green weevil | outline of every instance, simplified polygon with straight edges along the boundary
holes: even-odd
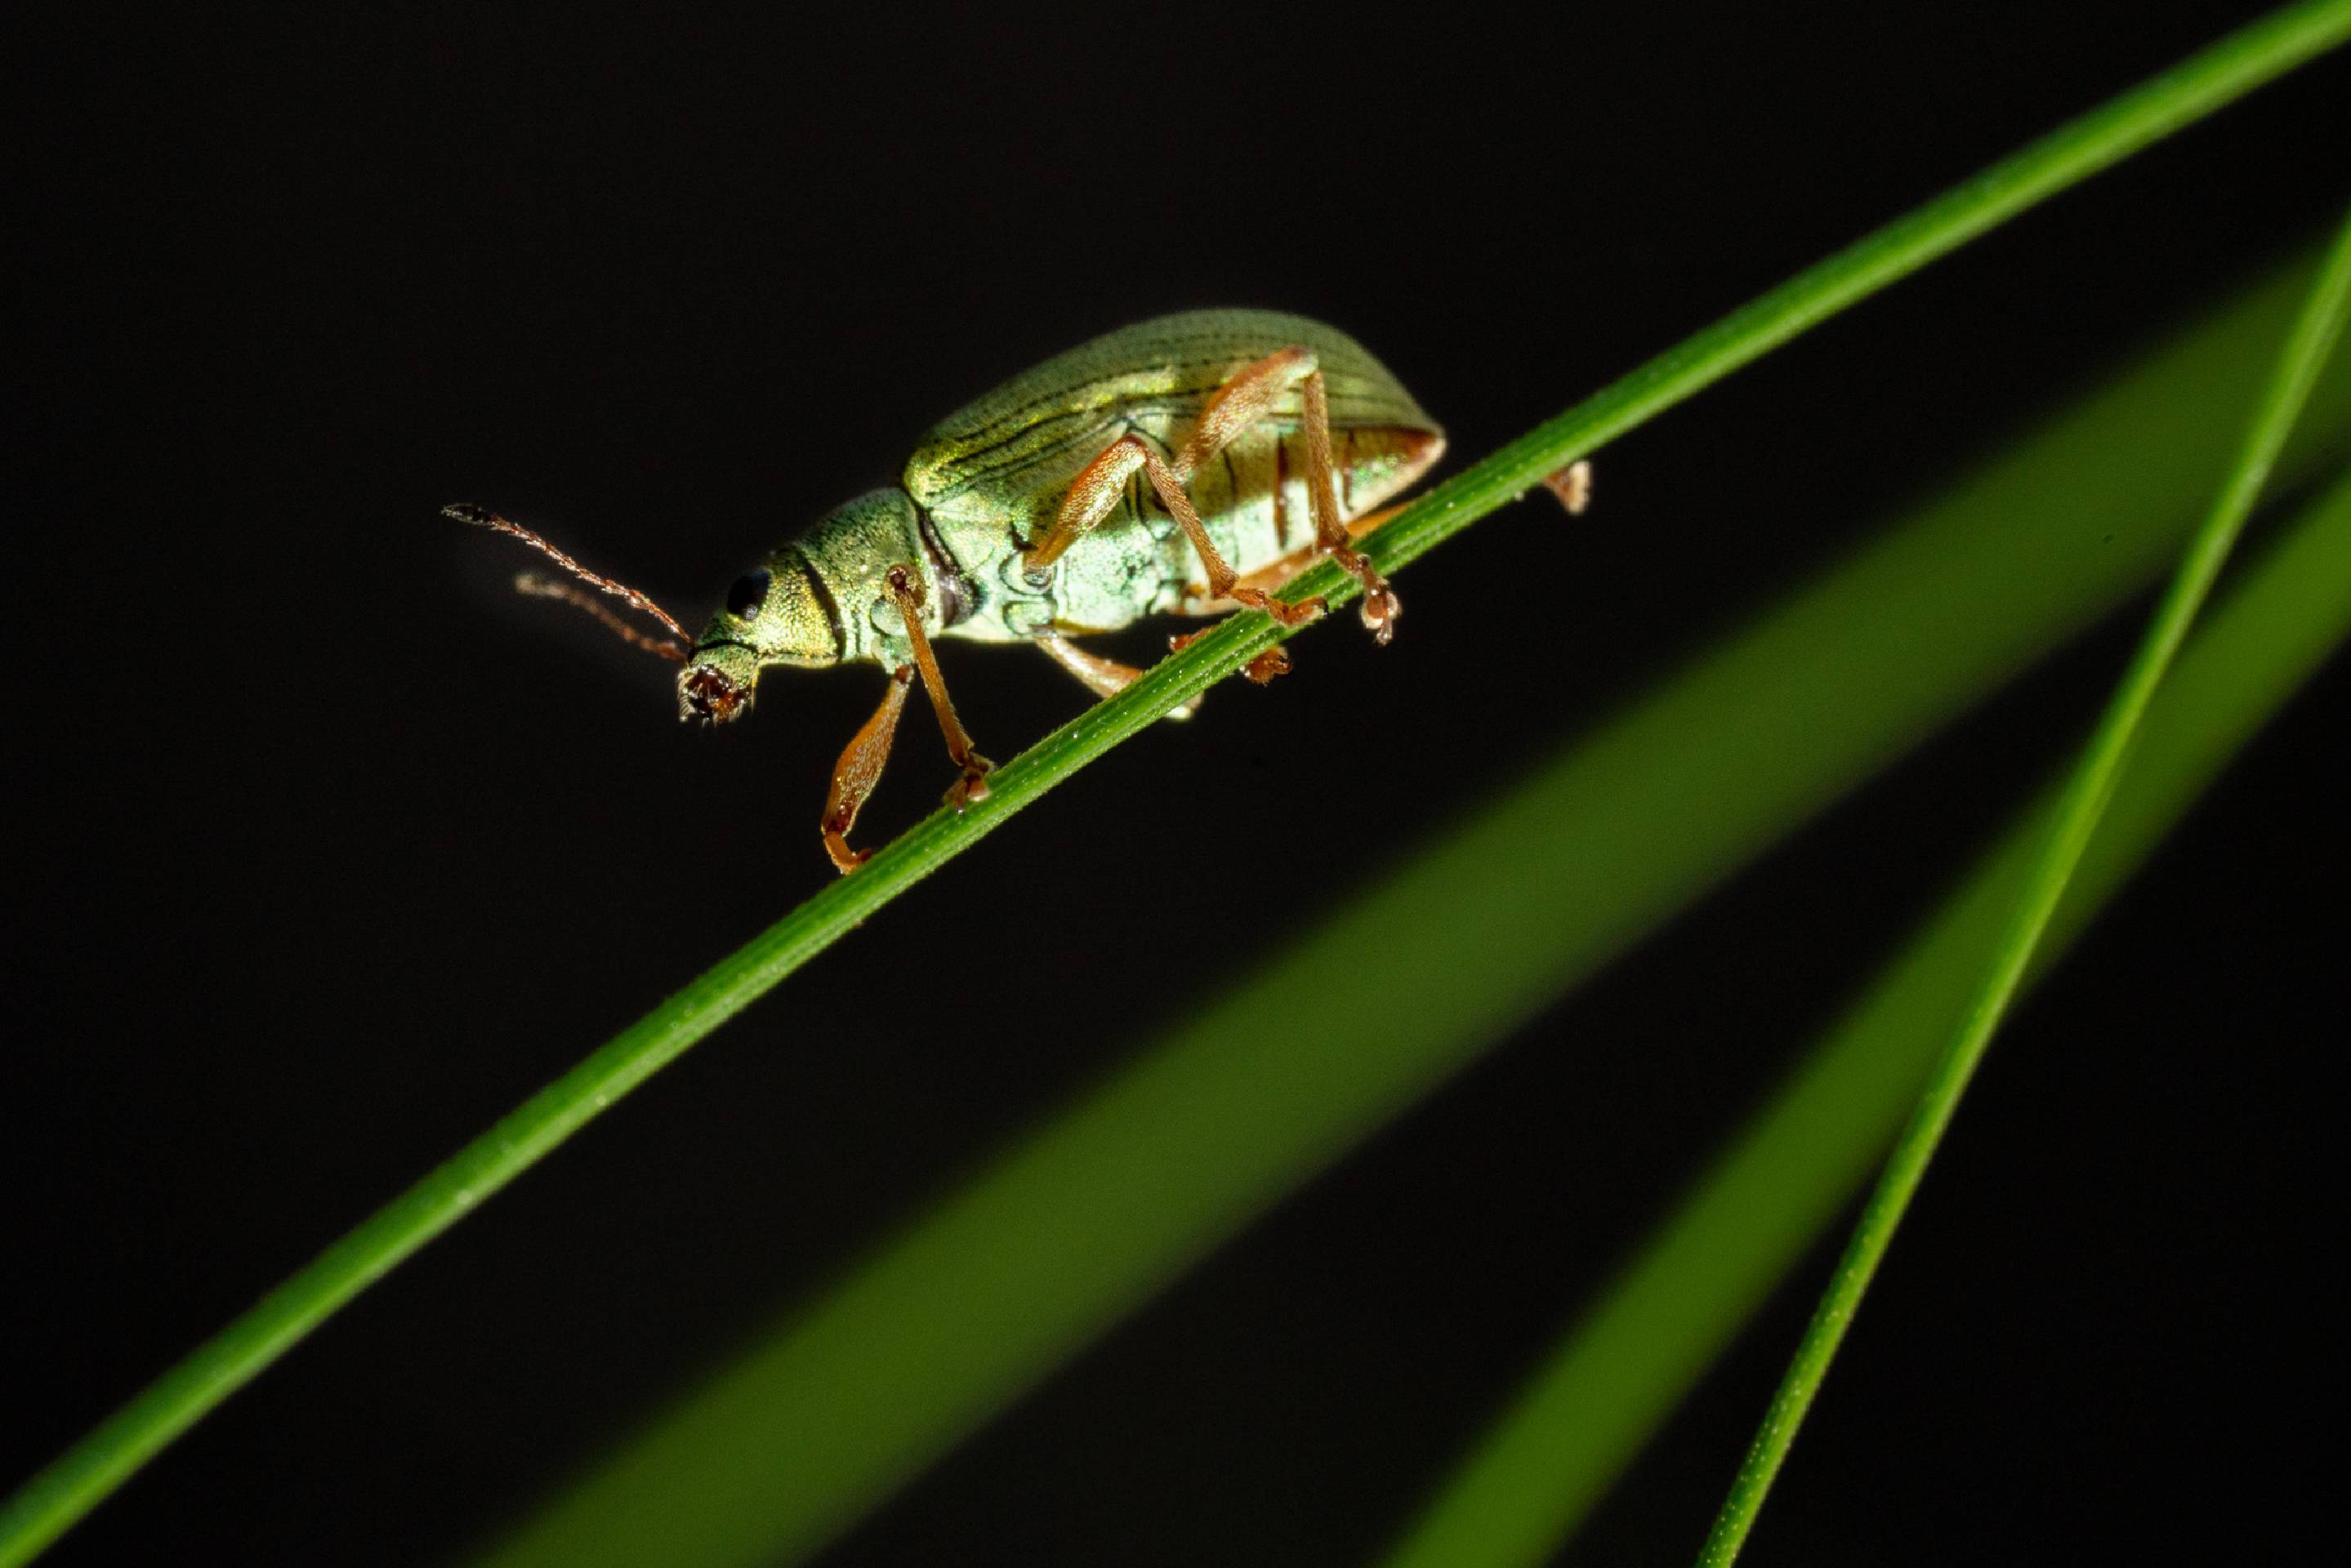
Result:
[[[1439,459],[1446,437],[1395,377],[1348,335],[1304,317],[1255,310],[1206,310],[1161,317],[1104,335],[1017,377],[933,427],[906,463],[898,483],[843,503],[739,578],[696,639],[642,593],[590,571],[531,531],[475,505],[450,506],[448,514],[522,538],[593,587],[662,622],[668,639],[636,631],[580,591],[527,574],[517,586],[590,609],[632,642],[679,663],[680,717],[718,724],[749,712],[759,675],[771,667],[877,662],[890,676],[882,704],[838,759],[820,828],[826,849],[844,875],[864,860],[845,837],[880,776],[912,679],[921,677],[960,774],[946,798],[956,810],[985,796],[990,763],[975,749],[950,701],[931,645],[936,637],[1035,644],[1099,695],[1113,694],[1142,673],[1070,641],[1157,615],[1205,616],[1246,607],[1295,626],[1326,608],[1321,598],[1287,602],[1271,590],[1327,553],[1363,585],[1362,619],[1383,645],[1400,614],[1395,592],[1353,543],[1393,514],[1376,510]],[[1581,510],[1589,471],[1580,463],[1549,482],[1571,510]],[[1278,649],[1247,671],[1261,682],[1289,667]]]

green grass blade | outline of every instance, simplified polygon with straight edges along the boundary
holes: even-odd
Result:
[[[2191,542],[2129,667],[2126,670],[2054,811],[2054,819],[1979,990],[1897,1142],[1699,1556],[1703,1568],[1726,1568],[1734,1561],[1991,1037],[1999,1027],[2118,781],[2147,711],[2249,516],[2340,332],[2351,300],[2351,222],[2347,222],[2294,328],[2217,502]]]
[[[1071,774],[1288,634],[1259,614],[1236,616],[1113,698],[1065,725],[994,774],[990,798],[959,815],[937,813],[884,846],[861,872],[810,898],[499,1121],[181,1361],[0,1506],[0,1568],[26,1561],[186,1428],[345,1303],[647,1078],[842,935]],[[1556,469],[1826,317],[2040,201],[2351,37],[2351,0],[2312,0],[2251,25],[1809,271],[1423,497],[1367,545],[1384,570],[1401,566]],[[1343,602],[1353,583],[1327,564],[1301,578],[1300,590]]]
[[[2158,575],[2193,524],[2194,485],[2227,462],[2230,436],[2209,418],[2210,399],[2252,396],[2307,276],[2300,270],[2259,289],[2179,337],[1536,774],[989,1168],[607,1463],[493,1554],[500,1568],[669,1561],[704,1564],[772,1563],[804,1556],[1216,1245],[1540,1008],[1984,691]],[[2351,429],[2351,373],[2325,383],[2325,429]]]
[[[1553,1350],[1509,1409],[1384,1562],[1384,1568],[1531,1568],[1548,1561],[1648,1436],[1861,1186],[1916,1101],[1928,1067],[1980,981],[2053,822],[2054,790],[2001,840],[1690,1192],[1628,1267]],[[2054,961],[2242,744],[2351,632],[2351,477],[2337,482],[2198,631],[2150,711],[2134,760],[2048,929],[2036,970]]]

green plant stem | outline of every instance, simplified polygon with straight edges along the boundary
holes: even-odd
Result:
[[[991,796],[959,815],[937,812],[883,847],[854,876],[829,887],[717,964],[475,1139],[193,1351],[28,1482],[0,1509],[0,1568],[23,1563],[94,1507],[144,1462],[356,1295],[690,1046],[909,888],[1075,772],[1290,634],[1259,613],[1235,616],[1113,698],[1074,719],[993,774]],[[1804,330],[2029,207],[2351,37],[2351,0],[2316,0],[2278,11],[2080,119],[1793,279],[1425,495],[1366,544],[1377,566],[1392,572],[1566,464]],[[1341,604],[1354,593],[1353,581],[1328,562],[1301,576],[1294,590]]]
[[[2111,796],[2148,707],[2239,535],[2339,334],[2351,299],[2351,223],[2347,221],[2285,346],[2236,462],[2208,518],[2191,542],[2128,669],[2120,681],[2056,807],[2053,827],[2032,869],[1991,964],[1891,1155],[1700,1554],[1701,1568],[1727,1568],[1735,1559],[1991,1039],[2000,1025]]]
[[[1985,971],[2053,822],[2061,778],[2019,817],[1808,1055],[1569,1330],[1382,1562],[1384,1568],[1534,1568],[1550,1562],[1625,1466],[1870,1177],[1916,1102],[1929,1068]],[[2238,751],[2351,634],[2351,474],[2341,475],[2199,626],[2150,711],[2131,763],[2045,936],[2029,981],[2055,962]]]

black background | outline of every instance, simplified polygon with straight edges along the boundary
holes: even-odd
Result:
[[[1447,426],[1465,462],[1893,214],[2253,15],[2252,6],[1563,7],[1551,23],[1463,9],[1086,10],[1060,16],[413,11],[374,24],[287,17],[159,25],[11,13],[10,780],[1,1058],[0,1480],[68,1441],[283,1274],[618,1026],[831,877],[813,819],[831,756],[873,701],[870,671],[771,680],[754,722],[716,736],[671,720],[667,670],[505,590],[517,554],[434,514],[478,499],[542,524],[697,623],[726,582],[813,514],[892,476],[929,421],[1015,370],[1100,330],[1171,308],[1259,303],[1329,319],[1373,347]],[[446,1556],[604,1444],[897,1220],[1350,890],[1700,642],[2338,213],[2351,171],[2351,60],[2323,62],[1844,317],[1607,451],[1582,526],[1531,505],[1468,533],[1405,578],[1397,644],[1375,651],[1349,623],[1294,644],[1299,674],[1123,748],[846,940],[297,1349],[109,1502],[54,1552],[57,1563],[413,1563]],[[2001,1041],[1754,1541],[1752,1562],[2299,1554],[2329,1520],[2307,1431],[2332,1415],[2333,1106],[2308,1082],[2342,1043],[2340,659],[2269,730]],[[2137,614],[2052,664],[1759,865],[1222,1252],[842,1542],[836,1563],[1361,1562],[1407,1514],[1612,1264],[2087,721]],[[1818,1283],[1820,1257],[1675,1418],[1562,1560],[1684,1561],[1693,1552]],[[1082,694],[1021,651],[950,646],[948,673],[983,745],[1000,758],[1075,711]],[[1295,845],[1341,799],[1381,824],[1365,861],[1282,885],[1217,871],[1207,832],[1243,851]],[[934,738],[914,722],[867,818],[867,842],[913,821],[947,782]]]

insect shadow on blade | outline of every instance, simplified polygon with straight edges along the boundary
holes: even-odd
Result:
[[[1392,639],[1401,606],[1384,578],[1353,545],[1400,510],[1383,506],[1443,455],[1445,434],[1387,369],[1343,332],[1302,317],[1263,311],[1210,310],[1164,317],[1100,337],[1017,377],[935,425],[920,441],[896,484],[844,502],[737,580],[697,639],[639,591],[590,571],[536,533],[475,505],[450,505],[446,514],[520,538],[598,590],[659,621],[671,636],[649,637],[577,588],[525,573],[517,587],[583,607],[631,643],[677,663],[681,719],[720,724],[749,711],[763,670],[872,661],[889,675],[881,704],[836,762],[820,826],[825,849],[843,875],[864,861],[845,837],[882,774],[911,682],[920,675],[959,774],[945,799],[956,810],[986,796],[992,763],[978,752],[952,703],[932,645],[935,637],[1034,644],[1099,696],[1114,695],[1142,672],[1073,642],[1157,615],[1207,616],[1253,608],[1295,627],[1324,613],[1322,599],[1279,597],[1279,587],[1327,554],[1362,584],[1361,618],[1382,645]],[[1579,462],[1544,482],[1572,513],[1589,500],[1589,465]],[[1258,655],[1244,672],[1261,685],[1290,668],[1280,647]]]

